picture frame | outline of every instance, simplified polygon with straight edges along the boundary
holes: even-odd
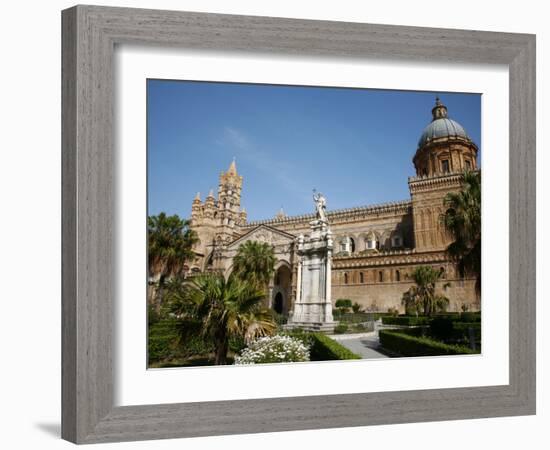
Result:
[[[78,6],[62,11],[62,406],[62,438],[77,443],[91,443],[328,428],[534,414],[536,410],[535,348],[535,138],[535,39],[534,35],[322,21],[91,6]],[[114,192],[114,79],[113,55],[117,44],[141,44],[202,50],[255,52],[339,58],[380,58],[417,61],[507,65],[509,69],[510,216],[509,343],[509,384],[497,386],[275,398],[152,405],[114,406],[113,333],[115,262],[113,257],[115,196]]]

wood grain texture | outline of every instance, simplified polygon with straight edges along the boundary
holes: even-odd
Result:
[[[63,213],[62,352],[63,358],[62,437],[73,442],[87,443],[324,428],[530,414],[535,412],[535,41],[533,35],[319,21],[86,6],[78,6],[62,12],[63,152]],[[293,55],[298,57],[325,56],[329,58],[379,58],[417,61],[507,64],[510,72],[510,235],[523,238],[510,240],[510,385],[487,387],[213,402],[113,407],[113,343],[114,283],[113,238],[114,196],[113,163],[116,157],[113,134],[113,54],[115,45],[124,43],[179,47],[207,51],[256,52]]]

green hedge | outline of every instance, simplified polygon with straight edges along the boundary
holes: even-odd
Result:
[[[470,354],[479,353],[466,347],[457,345],[450,345],[425,337],[410,336],[399,331],[380,330],[379,335],[380,343],[382,347],[388,350],[399,354],[403,356],[434,356],[447,355]]]
[[[445,313],[438,313],[432,316],[434,318],[443,318],[448,319],[454,322],[481,322],[481,312],[447,312]]]
[[[429,327],[425,326],[420,326],[416,327],[413,327],[400,329],[398,330],[399,332],[410,336],[414,336],[419,337],[426,336],[428,333]]]
[[[430,334],[437,339],[445,341],[449,341],[452,343],[465,342],[469,342],[470,338],[470,327],[473,331],[475,340],[479,342],[481,339],[481,322],[465,322],[445,317],[435,317],[430,323]]]
[[[322,333],[316,332],[310,334],[312,340],[312,344],[310,350],[310,357],[312,361],[340,360],[361,359],[361,357]]]
[[[337,309],[333,311],[333,313],[335,319],[341,322],[350,323],[355,323],[375,321],[382,317],[387,316],[389,313],[385,313],[375,312],[374,313],[368,312],[363,312],[351,313],[353,312],[342,313]]]
[[[414,316],[399,316],[395,317],[389,316],[383,316],[382,319],[382,323],[386,325],[414,326],[425,325],[429,324],[429,317],[421,316],[418,317]]]
[[[348,324],[344,323],[339,323],[339,324],[335,326],[334,331],[335,334],[342,334],[347,332],[349,327]]]

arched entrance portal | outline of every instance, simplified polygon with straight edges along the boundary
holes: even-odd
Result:
[[[284,307],[283,297],[281,292],[277,292],[274,299],[273,304],[273,308],[278,314],[282,314],[283,312],[283,305]]]
[[[290,269],[287,265],[283,265],[275,270],[271,300],[271,306],[277,313],[287,315],[290,308],[291,278],[291,273]]]

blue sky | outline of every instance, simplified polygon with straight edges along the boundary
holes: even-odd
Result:
[[[469,94],[306,87],[158,80],[148,80],[148,214],[163,212],[189,218],[193,197],[200,190],[203,201],[211,188],[217,193],[219,172],[226,169],[235,156],[238,172],[244,177],[241,204],[246,208],[249,221],[273,217],[281,207],[290,215],[313,212],[312,189],[316,188],[326,196],[329,209],[335,209],[409,199],[407,178],[415,174],[412,160],[421,132],[431,120],[431,111],[437,93],[448,108],[449,117],[461,123],[475,143],[480,145],[481,99],[480,94]]]

